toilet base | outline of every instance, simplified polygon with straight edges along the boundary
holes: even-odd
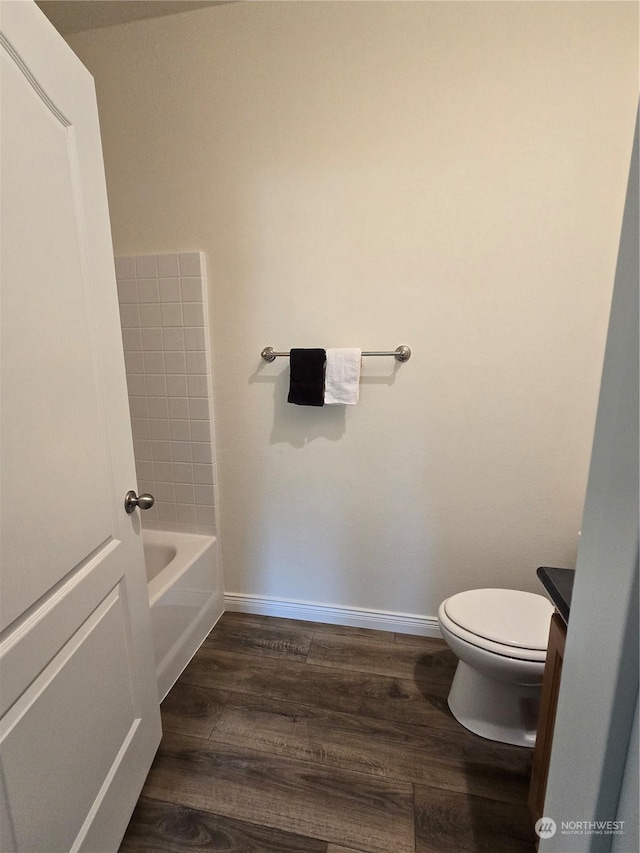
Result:
[[[455,673],[448,699],[449,708],[454,716],[465,728],[482,737],[492,740],[531,748],[535,746],[537,721],[541,690],[541,686],[529,686],[499,682],[483,675],[460,660]]]

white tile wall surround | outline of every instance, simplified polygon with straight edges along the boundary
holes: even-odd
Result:
[[[141,514],[143,527],[217,535],[218,496],[215,457],[210,344],[205,319],[207,315],[207,292],[204,256],[201,252],[117,257],[115,261],[139,491],[152,493],[156,499],[155,507]]]

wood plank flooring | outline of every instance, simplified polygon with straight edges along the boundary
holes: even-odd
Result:
[[[450,715],[446,700],[457,661],[442,641],[399,634],[226,612],[162,704],[163,739],[119,853],[205,851],[232,853],[535,853],[535,837],[525,805],[532,757],[529,750],[491,742],[469,733]]]

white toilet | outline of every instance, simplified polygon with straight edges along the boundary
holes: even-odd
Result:
[[[438,613],[439,626],[443,637],[459,660],[448,699],[451,712],[464,727],[481,736],[496,741],[530,747],[535,745],[538,709],[553,605],[543,596],[515,590],[495,589],[476,589],[453,595],[441,604]]]

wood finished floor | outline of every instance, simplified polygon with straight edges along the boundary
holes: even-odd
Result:
[[[534,835],[525,805],[532,758],[529,750],[483,740],[462,728],[448,711],[446,699],[457,661],[442,641],[385,632],[226,612],[162,704],[163,739],[120,849],[120,853],[210,851],[229,853],[535,853]]]

